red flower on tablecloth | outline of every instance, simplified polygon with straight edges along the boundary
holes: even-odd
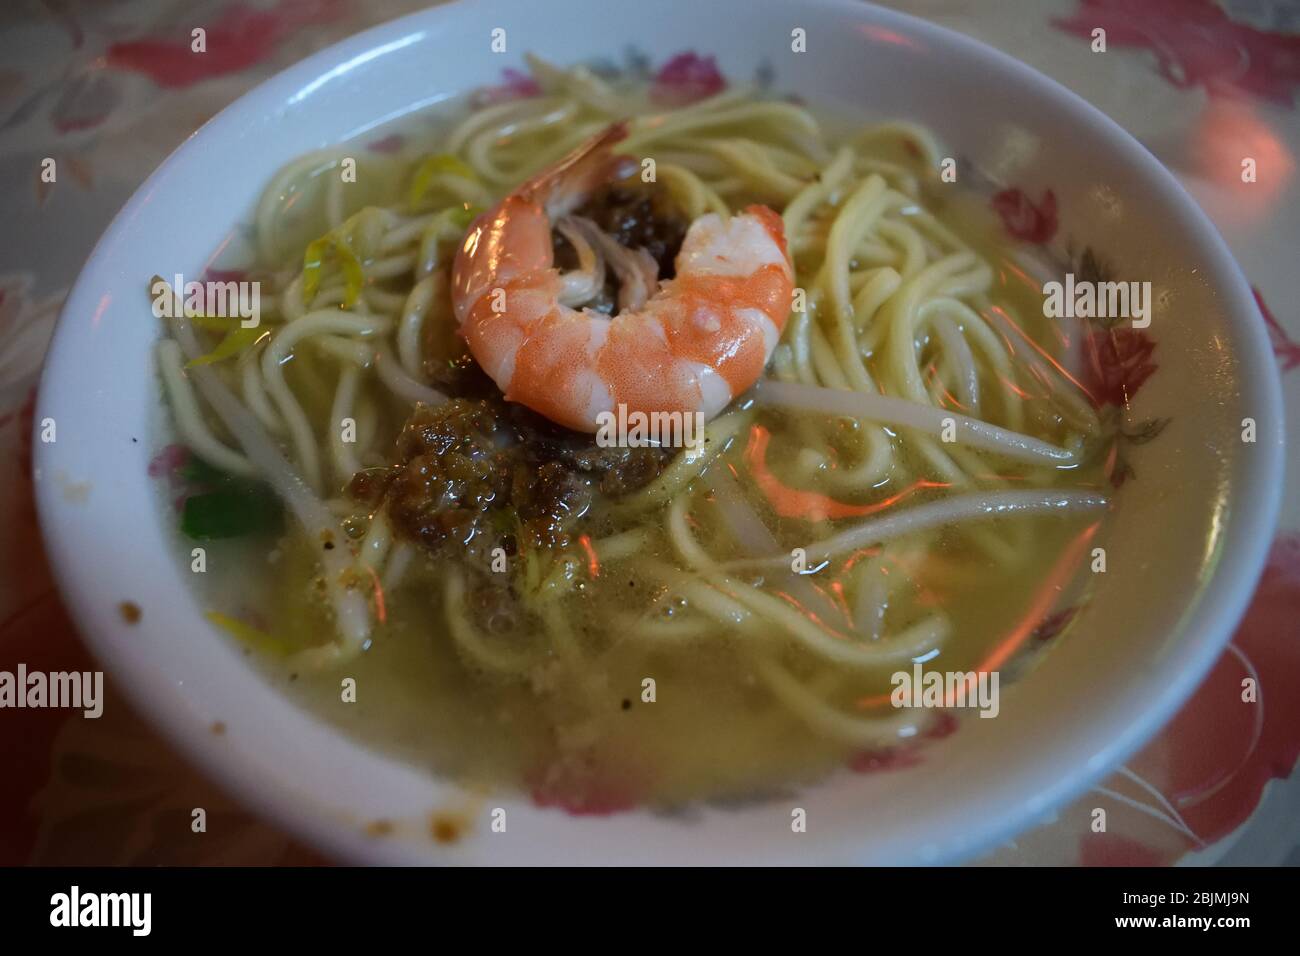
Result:
[[[1160,75],[1180,89],[1203,87],[1210,96],[1255,96],[1292,108],[1295,87],[1300,86],[1300,36],[1268,32],[1233,20],[1218,3],[1206,0],[1080,0],[1076,14],[1051,21],[1057,28],[1091,41],[1093,29],[1105,29],[1107,45],[1144,48],[1155,54]]]
[[[281,0],[273,8],[261,9],[238,2],[230,5],[211,23],[196,22],[163,35],[110,44],[105,59],[108,67],[145,74],[161,87],[183,88],[207,79],[241,71],[268,58],[278,46],[305,26],[336,20],[347,12],[347,0]],[[194,52],[191,30],[200,26],[206,31],[204,52]]]
[[[1126,766],[1161,793],[1196,838],[1209,846],[1241,826],[1254,812],[1270,779],[1290,776],[1300,755],[1300,643],[1293,639],[1300,614],[1300,534],[1291,533],[1275,541],[1260,584],[1228,650],[1169,726]],[[1147,865],[1174,862],[1187,850],[1200,848],[1171,824],[1172,841],[1161,849],[1137,843],[1118,833],[1085,835],[1080,844],[1082,862],[1112,865]],[[1127,779],[1117,777],[1107,782],[1107,788],[1125,793],[1167,816],[1167,810]],[[1247,680],[1254,683],[1254,700],[1249,699]]]
[[[993,208],[999,215],[1008,234],[1020,240],[1037,244],[1044,244],[1051,240],[1056,233],[1058,226],[1057,202],[1054,192],[1049,189],[1045,191],[1041,200],[1036,204],[1019,188],[1009,188],[996,193],[991,200]]]
[[[1258,306],[1267,326],[1271,343],[1276,357],[1281,366],[1283,372],[1287,372],[1300,365],[1300,342],[1295,341],[1271,312],[1258,289],[1252,289]]]
[[[70,133],[91,129],[103,123],[121,99],[120,90],[104,72],[97,66],[80,74],[64,85],[49,114],[51,123],[59,133]]]
[[[1300,534],[1281,535],[1273,544],[1267,565],[1252,602],[1233,639],[1233,648],[1194,697],[1193,704],[1205,696],[1204,707],[1187,706],[1168,728],[1178,746],[1173,759],[1166,753],[1170,782],[1165,791],[1195,832],[1207,842],[1222,838],[1245,820],[1258,804],[1265,784],[1272,778],[1288,777],[1300,756],[1300,642],[1296,642],[1296,622],[1300,617]],[[1243,702],[1243,680],[1257,681],[1257,701]],[[1224,755],[1237,755],[1236,765]]]
[[[1086,866],[1115,867],[1121,866],[1144,867],[1164,865],[1172,862],[1158,849],[1147,846],[1120,833],[1102,833],[1086,836],[1080,842],[1079,865]]]

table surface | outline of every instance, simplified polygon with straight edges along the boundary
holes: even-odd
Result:
[[[55,593],[42,552],[32,499],[30,468],[33,395],[46,345],[65,294],[104,227],[150,171],[202,122],[256,84],[307,54],[371,25],[430,4],[415,0],[63,0],[57,3],[3,4],[0,27],[0,220],[8,224],[0,247],[0,528],[0,669],[87,670],[91,663]],[[1300,211],[1295,165],[1300,152],[1300,0],[998,0],[914,0],[889,4],[997,46],[1063,83],[1115,118],[1174,172],[1217,224],[1255,288],[1283,379],[1291,421],[1300,421],[1300,315],[1296,312]],[[979,862],[999,864],[1300,863],[1300,775],[1293,774],[1300,745],[1300,443],[1291,443],[1283,516],[1262,581],[1231,646],[1184,709],[1147,747],[1101,785]],[[110,677],[104,718],[89,722],[56,710],[5,711],[0,717],[0,743],[8,765],[0,790],[0,863],[271,864],[320,862],[318,855],[244,811],[196,773],[115,699]],[[1258,676],[1260,706],[1240,707],[1241,678]],[[1240,189],[1240,157],[1256,157],[1260,180],[1247,190]],[[191,28],[206,28],[209,50],[203,58],[188,56]],[[198,805],[208,809],[208,834],[193,840],[189,812]],[[58,162],[57,184],[41,182],[41,161],[50,156]],[[1089,49],[1093,28],[1105,28],[1109,47],[1103,55]],[[1107,808],[1107,833],[1091,833],[1092,808]]]

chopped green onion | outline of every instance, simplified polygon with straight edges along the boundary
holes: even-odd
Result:
[[[202,366],[222,361],[238,355],[254,344],[266,331],[257,327],[247,328],[240,326],[231,329],[211,351],[186,363],[186,367]]]
[[[226,631],[242,643],[259,651],[280,657],[289,656],[294,650],[283,640],[260,630],[238,619],[216,611],[209,611],[204,615],[210,622]]]
[[[416,206],[421,202],[436,176],[440,174],[449,173],[476,182],[478,178],[474,170],[463,161],[453,155],[443,153],[427,157],[421,164],[414,175],[409,189],[408,198],[410,206]]]
[[[180,303],[180,310],[184,317],[197,327],[210,331],[226,332],[230,330],[233,324],[242,321],[239,317],[208,316],[203,312],[189,310],[185,305],[182,295],[178,292],[161,276],[155,275],[150,282],[150,295],[156,297],[153,291],[160,283],[173,295],[174,300]],[[174,319],[182,317],[174,314],[167,317]]]
[[[304,257],[303,298],[304,305],[310,305],[320,287],[324,264],[331,257],[337,260],[345,278],[345,292],[344,307],[349,308],[357,301],[364,284],[364,272],[361,262],[346,238],[334,231],[311,242],[307,247]]]
[[[232,325],[239,324],[242,320],[238,316],[226,317],[211,317],[201,313],[196,313],[185,316],[189,321],[198,328],[210,331],[230,332]]]

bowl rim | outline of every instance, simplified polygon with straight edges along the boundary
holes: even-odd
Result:
[[[1236,560],[1218,564],[1194,614],[1182,627],[1180,664],[1154,694],[1127,689],[1108,720],[1114,729],[1075,774],[1044,781],[1033,791],[1032,805],[1040,812],[1058,807],[1100,779],[1164,726],[1209,672],[1243,614],[1261,574],[1275,530],[1282,497],[1284,426],[1281,380],[1262,324],[1250,320],[1257,310],[1248,283],[1215,225],[1173,174],[1115,121],[1060,83],[991,46],[918,17],[854,0],[802,0],[802,4],[848,23],[872,23],[944,48],[957,48],[1069,107],[1068,124],[1089,123],[1131,162],[1138,163],[1160,188],[1159,203],[1176,209],[1197,230],[1197,242],[1217,269],[1212,285],[1221,296],[1224,320],[1240,334],[1235,355],[1243,371],[1243,391],[1251,393],[1260,412],[1258,447],[1241,469],[1247,487],[1239,490],[1223,546]],[[99,239],[69,293],[55,329],[40,380],[33,425],[39,431],[42,413],[71,371],[60,358],[77,332],[67,316],[97,297],[96,271],[105,268],[105,250],[116,244],[163,174],[221,135],[222,129],[250,110],[272,109],[289,93],[368,55],[379,55],[401,38],[420,39],[424,26],[471,8],[487,10],[499,4],[461,0],[406,14],[340,40],[273,75],[241,95],[182,142],[136,190]],[[238,751],[211,746],[204,729],[177,717],[170,700],[158,692],[153,675],[129,668],[115,668],[114,676],[130,701],[194,765],[249,808],[336,857],[383,863],[428,861],[428,852],[406,853],[394,842],[359,843],[330,815],[303,807],[300,797],[259,783]],[[90,603],[86,588],[96,571],[70,538],[68,523],[59,519],[56,481],[40,480],[52,450],[36,437],[33,442],[33,474],[39,518],[55,581],[80,633],[95,656],[112,667],[116,640],[103,623],[103,606]],[[941,860],[957,862],[997,845],[1033,823],[1015,806],[1000,809],[972,836],[946,832],[939,843]],[[1073,744],[1081,751],[1086,741],[1081,735]]]

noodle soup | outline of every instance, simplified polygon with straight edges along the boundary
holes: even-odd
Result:
[[[270,183],[254,218],[263,321],[248,330],[215,316],[169,318],[158,361],[186,459],[176,469],[186,485],[177,550],[202,542],[210,572],[200,576],[211,620],[265,665],[270,678],[324,717],[378,746],[468,783],[526,789],[538,802],[584,813],[769,793],[846,766],[868,767],[956,729],[973,710],[893,706],[901,672],[998,673],[1006,682],[1032,667],[1032,635],[1059,628],[1086,585],[1086,561],[1106,507],[1116,430],[1081,384],[1072,328],[1043,319],[1041,297],[972,194],[938,179],[941,153],[929,132],[902,122],[860,126],[738,89],[671,110],[652,103],[644,86],[533,62],[541,95],[489,105],[458,103],[401,130],[395,155],[346,148],[303,158]],[[619,318],[638,268],[670,286],[690,223],[762,204],[780,215],[795,275],[791,312],[761,380],[710,419],[697,447],[605,447],[505,397],[464,347],[453,304],[452,262],[479,214],[611,123],[627,116],[635,174],[592,191],[552,235],[568,305]]]

